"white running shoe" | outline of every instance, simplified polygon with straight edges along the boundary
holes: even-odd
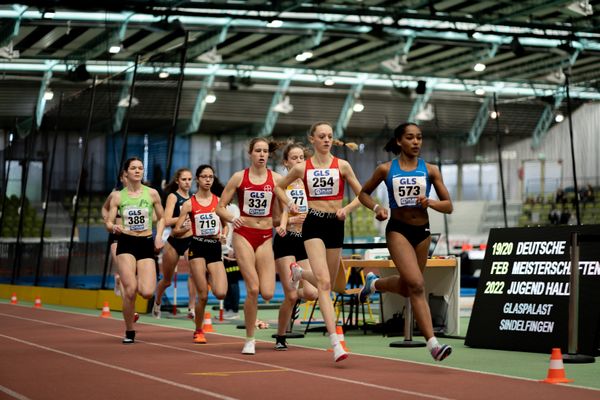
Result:
[[[255,340],[249,340],[245,342],[245,343],[242,350],[242,354],[249,355],[254,355],[255,353]]]
[[[238,319],[240,314],[233,311],[225,311],[223,317],[226,320],[231,320]]]
[[[300,281],[302,278],[302,267],[296,263],[292,262],[289,267],[290,269],[290,275],[291,285],[293,289],[297,290],[299,286]]]
[[[114,276],[114,292],[116,296],[121,297],[120,283],[120,279],[115,275]]]
[[[193,320],[195,319],[195,310],[193,309],[188,308],[187,318]]]
[[[335,362],[339,362],[344,360],[348,358],[348,354],[344,349],[340,342],[334,346],[333,347],[333,352],[334,360]]]
[[[154,303],[152,310],[152,314],[154,318],[159,319],[161,318],[161,305],[159,304]]]

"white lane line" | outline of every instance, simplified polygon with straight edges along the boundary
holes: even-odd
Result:
[[[235,398],[210,391],[174,382],[136,371],[130,369],[117,366],[84,357],[52,348],[16,338],[1,334],[0,337],[34,347],[86,362],[138,376],[182,389],[202,394],[219,399],[226,400],[238,400]]]
[[[139,340],[136,339],[136,343],[142,343],[153,346],[210,357],[256,365],[271,368],[277,368],[286,370],[297,373],[319,378],[372,388],[377,390],[381,390],[410,395],[437,400],[452,400],[451,398],[438,396],[425,393],[368,383],[355,380],[338,377],[327,376],[302,370],[284,367],[278,365],[228,356],[206,353],[198,351],[169,345]],[[61,324],[22,317],[8,314],[0,313],[0,316],[4,316],[33,322],[65,328],[113,337],[120,337],[120,336],[109,334],[103,332]]]
[[[0,391],[16,399],[21,400],[31,400],[31,399],[23,395],[1,385],[0,386]]]

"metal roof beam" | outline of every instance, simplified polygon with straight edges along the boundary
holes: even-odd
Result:
[[[129,98],[131,86],[133,82],[134,71],[129,70],[125,75],[117,104],[113,122],[113,126],[112,130],[113,134],[119,132],[121,129],[124,118],[127,112],[127,107],[118,105],[119,101],[123,99]]]
[[[566,96],[566,92],[563,88],[563,90],[557,92],[554,96],[554,101],[553,105],[546,105],[534,130],[532,136],[532,142],[531,147],[534,149],[538,148],[547,134],[549,128],[551,124],[554,119],[554,114],[555,110],[559,108],[563,100]]]
[[[488,95],[483,101],[481,105],[477,115],[469,132],[467,143],[468,146],[472,146],[478,143],[479,139],[482,134],[489,119],[489,106],[492,99],[494,95]]]
[[[206,97],[208,94],[210,89],[213,85],[217,70],[218,70],[218,66],[215,66],[212,74],[205,77],[202,85],[198,93],[192,114],[191,119],[186,129],[183,133],[188,135],[193,134],[197,132],[200,126],[204,112],[206,108]]]
[[[86,60],[94,59],[108,51],[111,46],[116,45],[121,45],[125,38],[127,27],[129,20],[133,17],[134,13],[128,13],[118,29],[112,29],[106,33],[99,35],[96,39],[96,44],[89,50],[74,53],[72,57],[77,59]]]
[[[281,60],[285,60],[298,54],[302,53],[315,47],[320,44],[324,34],[324,30],[317,30],[313,35],[299,40],[296,44],[292,45],[285,44],[276,49],[272,49],[275,55],[268,55],[259,57],[252,61],[253,63],[262,64],[271,64],[276,63]]]
[[[334,138],[339,139],[343,138],[345,131],[354,112],[353,108],[355,103],[361,92],[364,85],[364,82],[358,82],[357,84],[353,85],[347,95],[339,117],[335,127]]]
[[[275,109],[276,105],[280,103],[283,100],[285,92],[286,92],[292,80],[291,74],[287,79],[282,79],[279,83],[278,87],[272,98],[270,106],[266,116],[264,124],[259,134],[262,137],[266,137],[271,135],[277,121],[279,114]]]
[[[187,60],[192,59],[214,48],[221,43],[224,42],[227,37],[228,30],[230,25],[226,23],[220,30],[220,31],[214,34],[205,40],[199,43],[195,43],[188,48],[187,53]]]
[[[332,29],[341,33],[370,33],[375,26],[385,27],[383,31],[401,36],[414,36],[418,38],[434,38],[467,42],[498,42],[505,38],[504,43],[509,43],[513,36],[521,37],[523,46],[552,47],[573,33],[573,28],[570,24],[559,25],[523,23],[512,22],[502,25],[497,25],[470,17],[458,17],[440,13],[435,16],[427,16],[423,14],[401,13],[393,19],[389,12],[383,13],[377,23],[367,23],[357,16],[347,16],[342,24],[328,24],[323,21],[329,18],[330,22],[340,18],[339,14],[286,13],[277,17],[283,20],[283,25],[272,32],[299,31]],[[271,17],[261,14],[257,11],[237,15],[233,21],[228,17],[223,17],[226,13],[214,8],[204,16],[186,16],[184,10],[178,8],[179,13],[175,14],[169,9],[170,16],[177,18],[185,25],[192,27],[224,26],[231,23],[233,27],[267,29],[267,23]],[[54,19],[54,23],[70,21],[77,22],[85,22],[89,21],[107,23],[123,22],[129,19],[126,15],[118,13],[74,12],[57,10]],[[590,37],[595,43],[583,44],[582,50],[593,50],[600,51],[600,43],[597,43],[599,33],[578,31],[574,33],[578,43]],[[131,24],[142,25],[159,21],[163,16],[138,13],[131,16]],[[25,11],[22,18],[38,21],[42,19],[42,14],[37,11]],[[0,18],[15,18],[20,14],[15,10],[0,10]],[[476,32],[471,36],[466,33]],[[404,28],[398,28],[399,23]]]
[[[536,82],[526,84],[509,80],[481,79],[473,79],[465,80],[404,73],[400,74],[390,74],[343,72],[338,72],[333,76],[330,71],[322,71],[305,68],[296,68],[291,81],[322,86],[322,76],[325,74],[333,80],[334,84],[353,85],[359,82],[363,82],[365,87],[393,89],[399,87],[416,88],[418,79],[435,82],[435,91],[462,92],[468,91],[465,84],[480,87],[487,92],[495,92],[500,96],[541,96],[553,94],[556,89],[556,84]],[[259,67],[244,71],[248,77],[255,80],[274,80],[278,81],[289,78],[289,68]],[[109,64],[103,61],[85,63],[89,74],[113,74],[124,73],[127,69],[132,68],[130,63],[114,61]],[[44,72],[48,69],[43,63],[33,60],[17,63],[0,61],[0,71],[33,71]],[[595,88],[573,85],[570,89],[570,97],[592,100],[600,100],[600,94]],[[212,70],[201,64],[187,64],[184,73],[189,76],[206,76],[211,74]],[[222,65],[216,76],[225,78],[239,73],[240,69],[236,66]],[[156,74],[156,66],[140,65],[137,73],[144,74]],[[60,62],[53,67],[53,71],[66,73],[70,67],[68,63]],[[172,74],[180,73],[179,68],[165,68]]]

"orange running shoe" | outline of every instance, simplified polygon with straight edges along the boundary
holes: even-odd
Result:
[[[204,335],[204,332],[202,331],[197,331],[197,329],[194,333],[193,338],[193,342],[197,344],[203,344],[207,343],[207,341]]]

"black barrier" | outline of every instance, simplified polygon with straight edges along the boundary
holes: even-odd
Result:
[[[534,228],[508,228],[491,230],[465,343],[468,346],[475,347],[548,353],[554,347],[559,347],[566,353],[568,338],[569,304],[571,257],[571,236],[574,231],[582,235],[597,233],[600,229],[598,225]],[[591,243],[581,243],[579,267],[580,282],[578,338],[579,354],[596,355],[600,338],[600,276],[600,247]]]

